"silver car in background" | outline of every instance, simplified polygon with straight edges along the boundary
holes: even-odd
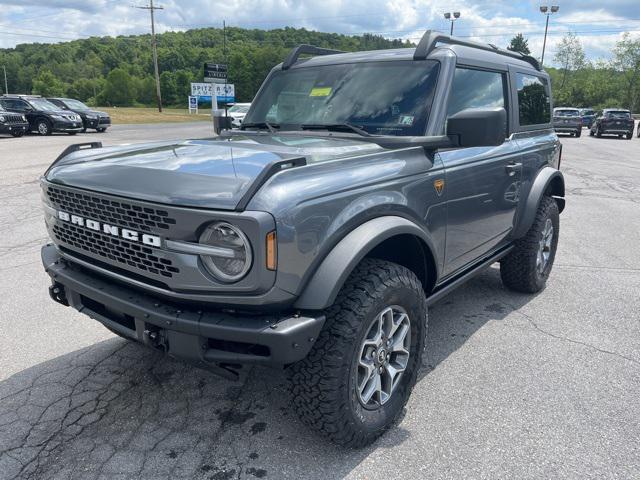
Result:
[[[228,109],[228,115],[231,119],[232,127],[236,128],[240,127],[252,103],[237,103]]]

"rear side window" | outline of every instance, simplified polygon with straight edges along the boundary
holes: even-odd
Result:
[[[457,68],[455,72],[454,78],[448,105],[447,116],[451,116],[467,108],[479,108],[506,107],[505,94],[505,77],[503,73],[496,72],[477,70],[466,68]]]
[[[547,124],[550,122],[551,109],[547,83],[546,79],[531,75],[516,73],[516,82],[518,95],[519,113],[519,125],[524,126]]]

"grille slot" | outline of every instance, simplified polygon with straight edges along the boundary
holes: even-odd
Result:
[[[4,113],[0,112],[0,114],[6,118],[6,124],[12,124],[25,123],[25,121],[23,120],[21,115],[9,114]]]
[[[176,220],[170,216],[166,210],[144,207],[126,202],[96,197],[87,193],[73,192],[54,187],[48,186],[46,192],[51,203],[60,210],[79,215],[86,218],[139,231],[151,232],[153,229],[168,230],[176,224]]]
[[[159,255],[157,251],[147,246],[134,243],[108,235],[84,229],[71,224],[63,223],[52,226],[56,240],[65,244],[124,265],[157,275],[170,278],[181,271],[174,266],[172,261]]]

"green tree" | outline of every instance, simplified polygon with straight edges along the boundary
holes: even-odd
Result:
[[[513,51],[522,53],[526,55],[530,55],[530,50],[528,46],[528,40],[524,37],[522,33],[519,33],[511,39],[509,46],[507,46],[507,49]]]
[[[53,97],[65,96],[65,84],[58,79],[51,71],[43,70],[38,75],[33,82],[32,93],[44,96]]]
[[[115,68],[107,74],[105,85],[102,92],[99,95],[99,101],[105,105],[122,106],[131,106],[135,100],[136,94],[135,82],[126,70],[119,68]]]
[[[616,45],[614,52],[613,67],[622,73],[624,90],[624,106],[634,111],[640,110],[640,39],[632,39],[628,33],[625,33],[620,41]]]

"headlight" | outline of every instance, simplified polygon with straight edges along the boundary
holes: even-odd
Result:
[[[27,119],[25,115],[22,115],[22,119],[25,123],[27,120]]]
[[[207,227],[200,237],[199,243],[219,248],[219,253],[208,255],[201,255],[201,258],[208,271],[219,280],[226,283],[236,282],[245,276],[251,267],[252,259],[252,253],[250,244],[244,233],[234,226],[224,222],[219,222]]]
[[[0,122],[5,122],[6,118],[5,117],[0,115]]]

